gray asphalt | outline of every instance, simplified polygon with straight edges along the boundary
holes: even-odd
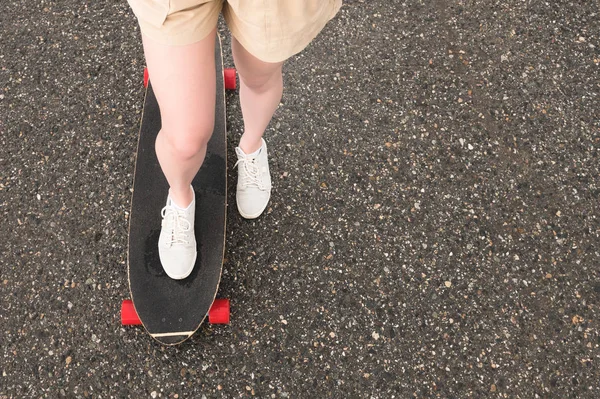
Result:
[[[256,221],[245,221],[236,213],[233,150],[243,127],[236,93],[228,93],[229,197],[225,269],[219,295],[232,300],[232,325],[203,327],[189,342],[175,348],[159,346],[140,328],[120,326],[119,307],[128,294],[126,269],[127,231],[136,143],[143,98],[141,78],[144,62],[136,21],[124,0],[56,1],[6,0],[0,6],[0,346],[0,398],[193,398],[599,398],[600,394],[600,20],[598,1],[433,1],[346,1],[342,11],[309,47],[286,64],[283,100],[267,132],[274,188],[268,211]],[[221,25],[226,50],[230,48],[225,26]]]

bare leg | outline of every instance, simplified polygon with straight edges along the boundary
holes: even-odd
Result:
[[[191,182],[202,164],[206,153],[206,148],[214,127],[214,117],[216,86],[214,57],[215,29],[202,41],[187,46],[168,46],[157,43],[143,35],[144,49],[151,81],[161,111],[162,127],[156,139],[156,153],[163,172],[170,186],[170,195],[174,202],[181,207],[185,207],[191,203],[193,196],[190,187]]]
[[[244,132],[241,138],[239,146],[246,154],[252,153],[260,148],[263,134],[281,100],[283,88],[282,69],[283,62],[277,63],[267,63],[260,60],[249,53],[244,48],[236,39],[232,37],[232,51],[235,63],[240,79],[240,87],[239,91],[240,101],[244,122]]]

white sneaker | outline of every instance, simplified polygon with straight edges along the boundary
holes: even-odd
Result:
[[[195,209],[195,192],[192,202],[184,211],[176,206],[168,195],[166,206],[161,210],[162,222],[162,227],[158,242],[159,250],[159,257],[164,270],[169,277],[173,279],[183,279],[189,276],[193,269],[195,264],[197,254],[196,249],[196,243],[194,231]]]
[[[241,148],[237,147],[235,148],[238,160],[235,166],[238,166],[238,177],[236,199],[238,209],[241,216],[247,219],[252,219],[256,218],[262,214],[266,207],[270,198],[271,190],[271,179],[269,171],[267,148],[265,140],[261,139],[262,145],[258,152],[250,155],[245,154]]]

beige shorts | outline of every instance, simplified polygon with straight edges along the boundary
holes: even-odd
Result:
[[[216,26],[221,11],[232,34],[251,54],[265,62],[280,62],[301,51],[313,40],[326,24],[337,12],[341,6],[342,0],[127,0],[138,19],[142,33],[160,43],[170,45],[184,45],[193,43],[205,38]]]

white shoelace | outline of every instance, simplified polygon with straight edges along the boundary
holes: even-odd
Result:
[[[255,158],[251,158],[242,154],[242,158],[238,159],[238,160],[234,166],[234,168],[238,166],[241,162],[244,176],[241,176],[242,184],[244,187],[251,186],[257,187],[261,190],[265,190],[260,174],[260,171]]]
[[[170,229],[169,239],[166,240],[166,245],[170,247],[175,244],[181,244],[185,245],[189,244],[188,233],[191,228],[191,224],[185,217],[183,211],[179,211],[172,206],[165,206],[161,211],[161,215],[163,218],[163,223],[167,223],[167,228]]]

